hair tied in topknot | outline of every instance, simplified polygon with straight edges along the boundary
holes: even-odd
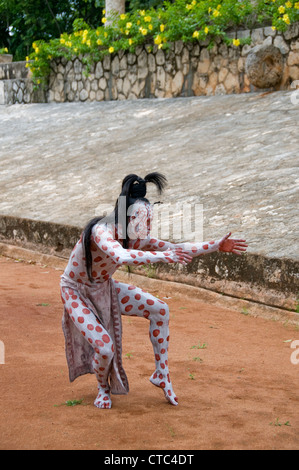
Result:
[[[146,196],[147,189],[146,186],[147,183],[153,183],[157,188],[160,194],[162,193],[165,188],[167,184],[167,178],[162,174],[157,172],[153,172],[146,175],[144,179],[135,174],[130,174],[125,177],[122,183],[122,189],[121,194],[134,199],[143,198]]]

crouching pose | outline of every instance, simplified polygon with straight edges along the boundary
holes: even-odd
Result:
[[[112,408],[111,394],[127,394],[129,390],[128,381],[122,365],[122,336],[121,315],[145,317],[149,322],[150,339],[154,350],[155,369],[150,379],[151,383],[162,389],[169,403],[176,406],[178,402],[170,377],[168,359],[169,331],[169,310],[166,303],[137,287],[119,282],[111,278],[116,270],[123,265],[136,266],[159,262],[187,264],[196,256],[220,250],[237,254],[246,250],[245,240],[234,240],[229,238],[231,234],[225,236],[222,240],[203,243],[175,244],[149,237],[152,217],[152,208],[146,197],[146,184],[154,183],[161,194],[166,184],[166,178],[158,173],[151,173],[143,179],[135,175],[129,175],[123,180],[121,194],[117,201],[114,212],[109,217],[92,219],[85,228],[71,255],[69,262],[61,279],[61,295],[64,306],[63,325],[70,382],[81,375],[89,373],[95,374],[98,385],[98,392],[94,405],[99,408]]]

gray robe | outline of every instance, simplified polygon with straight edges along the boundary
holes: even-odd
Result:
[[[73,281],[68,277],[64,275],[61,278],[61,287],[67,287],[72,289],[80,295],[80,297],[91,311],[95,315],[111,337],[113,342],[115,351],[109,376],[111,393],[116,394],[127,394],[129,390],[128,380],[122,365],[122,328],[121,315],[118,297],[114,283],[112,279],[100,284],[96,284],[91,287]],[[94,351],[91,345],[86,340],[77,328],[65,308],[62,320],[62,326],[65,338],[65,345],[66,357],[69,370],[69,378],[72,383],[78,377],[90,373],[94,373],[92,365],[92,360]]]

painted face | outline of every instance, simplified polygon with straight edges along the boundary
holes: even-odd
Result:
[[[138,201],[129,208],[130,221],[128,225],[128,234],[131,240],[142,239],[146,239],[149,237],[151,229],[153,216],[153,209],[151,205],[143,201]]]

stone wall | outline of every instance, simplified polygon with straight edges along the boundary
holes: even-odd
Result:
[[[293,25],[283,34],[268,27],[256,29],[252,31],[241,31],[231,34],[231,38],[242,39],[250,36],[253,44],[240,47],[228,46],[219,40],[212,49],[208,49],[208,44],[195,42],[187,44],[180,41],[171,44],[169,50],[165,51],[149,45],[138,46],[134,54],[122,51],[105,57],[103,61],[94,64],[89,70],[80,57],[75,58],[71,61],[61,58],[52,62],[48,91],[33,85],[25,62],[9,63],[0,63],[0,104],[88,101],[119,100],[147,98],[165,98],[253,92],[259,90],[286,90],[297,85],[293,83],[299,80],[299,23]],[[270,77],[270,82],[263,77]],[[12,60],[10,55],[7,61]]]
[[[185,44],[181,41],[173,43],[167,51],[146,45],[137,47],[135,53],[126,53],[122,51],[105,57],[103,61],[93,65],[88,73],[87,67],[82,63],[82,58],[75,58],[72,62],[63,59],[53,61],[49,85],[48,102],[118,100],[148,98],[164,98],[251,92],[262,89],[289,89],[294,81],[299,80],[299,24],[295,24],[285,33],[280,33],[269,27],[235,33],[230,37],[241,38],[251,36],[253,44],[240,47],[228,46],[220,41],[210,50],[205,43]],[[259,83],[257,88],[253,79],[254,73],[260,76],[260,69],[263,70],[266,63],[265,75],[269,77],[274,67],[274,84],[265,82],[265,87]],[[251,69],[248,70],[249,59],[261,49],[266,51],[261,68],[250,71],[255,65],[250,61]]]
[[[26,68],[26,62],[2,62],[0,65],[0,105],[9,105],[17,103],[21,104],[22,103],[26,104],[31,103],[41,103],[46,102],[46,92],[41,89],[35,87],[30,77],[30,72],[28,68]]]

